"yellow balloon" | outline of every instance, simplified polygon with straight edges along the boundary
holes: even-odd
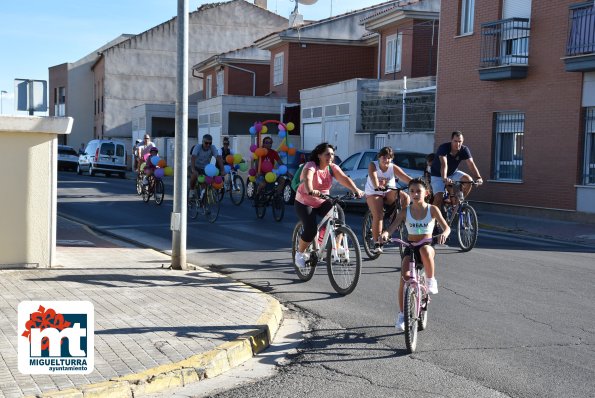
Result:
[[[168,166],[164,168],[164,173],[166,176],[170,176],[173,175],[173,168],[169,166]]]
[[[295,126],[293,122],[288,122],[286,125],[286,127],[287,131],[291,131],[294,130]]]
[[[253,153],[253,159],[256,160],[260,157],[255,153]]]
[[[233,163],[235,164],[239,164],[242,160],[242,155],[238,153],[237,153],[233,155]],[[228,163],[230,163],[229,161]]]
[[[255,182],[256,178],[255,176],[250,176],[248,177],[249,181],[254,182]]]
[[[267,174],[266,172],[265,178],[266,182],[271,183],[272,183],[277,180],[276,174],[272,172],[268,172]]]
[[[146,166],[146,162],[143,162],[140,166],[140,170],[144,170],[144,169]]]
[[[263,125],[261,130],[261,134],[266,134],[268,131],[268,129],[266,125]]]

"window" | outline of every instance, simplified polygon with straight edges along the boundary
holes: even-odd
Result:
[[[217,72],[216,77],[216,96],[220,96],[224,94],[224,72],[225,71],[221,70]]]
[[[212,76],[208,75],[210,76],[207,76],[205,86],[205,99],[210,99],[212,96]]]
[[[377,152],[373,151],[375,152],[364,152],[358,165],[358,169],[367,169],[370,163],[371,162],[377,159]]]
[[[461,14],[460,27],[460,34],[462,35],[469,34],[473,33],[474,15],[474,6],[475,0],[461,0],[461,9],[460,16]]]
[[[283,80],[284,60],[284,55],[283,53],[279,53],[275,55],[274,60],[274,68],[273,81],[273,85],[279,85],[283,84]]]
[[[494,173],[494,180],[522,181],[523,149],[524,123],[525,119],[524,113],[510,112],[512,113],[495,113],[495,120]]]
[[[386,40],[386,47],[385,70],[386,74],[390,73],[399,72],[401,69],[402,38],[402,32],[397,35],[388,36]]]
[[[359,160],[360,154],[358,153],[351,156],[343,162],[341,164],[341,169],[344,171],[349,171],[353,170],[353,169],[356,164],[357,160]]]
[[[585,109],[585,148],[583,178],[583,184],[595,184],[595,107],[590,107]]]

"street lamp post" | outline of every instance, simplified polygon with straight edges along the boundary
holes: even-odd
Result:
[[[0,115],[3,114],[3,108],[2,110],[3,102],[3,97],[2,99],[3,94],[7,94],[7,91],[3,90],[1,90],[0,93]]]

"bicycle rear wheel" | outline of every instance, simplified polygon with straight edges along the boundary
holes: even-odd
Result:
[[[155,182],[155,187],[154,198],[157,205],[159,205],[163,202],[164,194],[164,185],[162,180],[160,179],[156,179]]]
[[[331,284],[337,293],[344,295],[350,294],[356,288],[361,272],[361,253],[358,240],[354,232],[348,226],[339,226],[334,229],[335,236],[341,236],[336,251],[332,249],[333,243],[330,237],[327,246],[327,267],[329,279]]]
[[[469,204],[462,204],[457,223],[457,235],[460,247],[463,252],[468,252],[475,246],[478,234],[478,219],[475,211]]]
[[[417,289],[407,284],[404,297],[404,315],[405,331],[404,331],[407,350],[411,353],[415,352],[417,344],[418,330],[418,321],[417,316],[418,312],[417,303]]]
[[[272,205],[271,203],[274,220],[278,222],[282,221],[282,220],[284,216],[285,207],[285,203],[282,195],[280,194],[275,193],[272,199]]]
[[[300,280],[305,281],[309,281],[313,276],[315,272],[316,263],[315,259],[311,257],[306,263],[304,268],[298,267],[295,263],[295,254],[299,246],[299,241],[301,234],[303,230],[303,226],[300,220],[296,225],[293,231],[292,236],[292,263],[297,274]]]
[[[373,238],[372,231],[372,214],[369,209],[365,214],[363,218],[362,227],[362,236],[364,249],[367,256],[372,260],[377,259],[380,255],[380,253],[374,253],[373,249],[374,249],[375,242]]]
[[[230,188],[230,198],[233,204],[239,206],[243,202],[245,194],[245,186],[242,177],[238,175],[233,175],[232,185]]]
[[[190,193],[192,190],[191,188],[188,193],[187,199],[188,207],[188,214],[192,219],[196,219],[198,215],[199,211],[199,201],[197,195],[193,198],[190,197]]]
[[[218,190],[214,189],[212,186],[208,185],[206,189],[204,201],[205,201],[205,214],[207,219],[210,223],[214,223],[218,216],[220,208],[220,204],[218,194]]]

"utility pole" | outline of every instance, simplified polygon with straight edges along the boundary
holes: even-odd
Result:
[[[3,97],[2,99],[3,94],[7,94],[7,91],[3,90],[1,90],[0,93],[0,115],[3,114]]]
[[[186,190],[187,178],[188,115],[188,33],[189,19],[188,8],[189,0],[178,0],[177,29],[177,87],[175,133],[175,154],[173,211],[171,215],[172,245],[171,267],[176,270],[187,269],[186,254],[187,230],[187,209],[185,205],[187,200],[187,194]]]

